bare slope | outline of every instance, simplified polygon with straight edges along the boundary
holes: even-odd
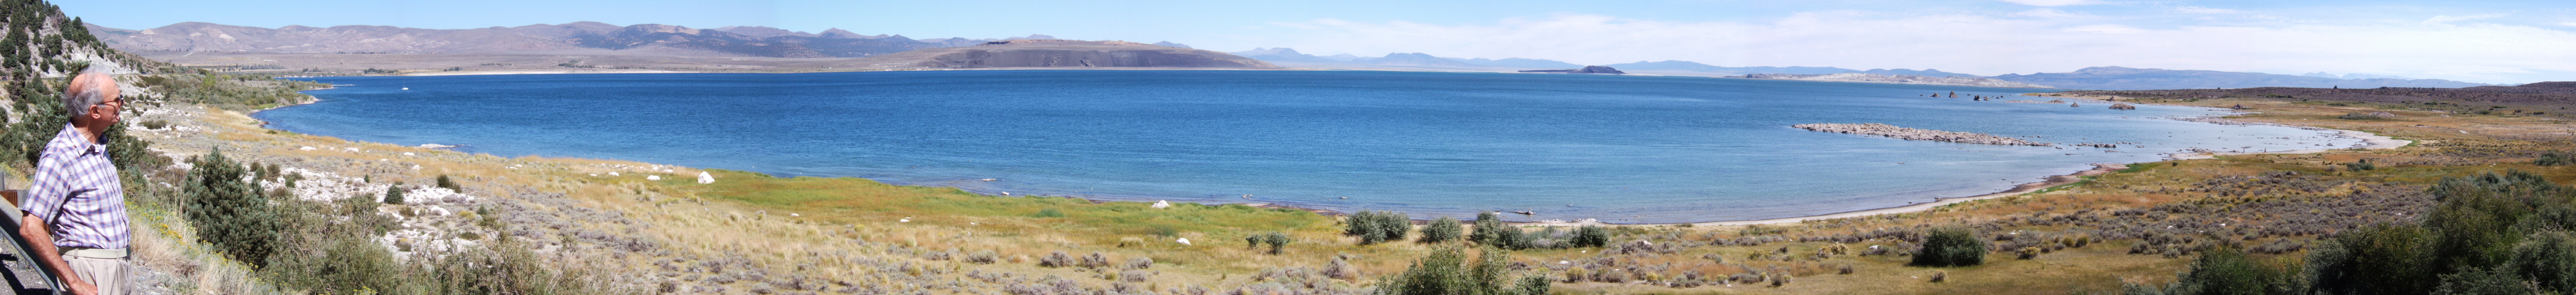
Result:
[[[1180,68],[1279,68],[1270,63],[1220,52],[1119,41],[1029,40],[992,41],[979,46],[925,49],[856,59],[848,61],[881,68],[1042,68],[1065,67],[1157,67]]]

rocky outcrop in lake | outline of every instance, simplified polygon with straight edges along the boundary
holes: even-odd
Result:
[[[2051,143],[2034,142],[2008,137],[1976,133],[1907,128],[1884,124],[1873,123],[1863,124],[1812,123],[1795,125],[1791,127],[1814,131],[1881,136],[1909,140],[1922,140],[1982,144],[2034,146],[2053,146]]]
[[[1862,73],[1839,73],[1835,74],[1809,75],[1787,74],[1750,74],[1736,77],[1752,79],[1766,79],[1845,82],[1908,84],[1965,86],[2010,88],[2055,88],[2050,86],[2006,81],[1989,78],[1953,76],[1933,77],[1910,75],[1886,75]]]
[[[2121,110],[2134,110],[2137,108],[2128,104],[2114,104],[2108,108],[2110,109]]]

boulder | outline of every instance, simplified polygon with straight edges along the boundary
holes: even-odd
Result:
[[[2114,104],[2108,108],[2110,109],[2121,110],[2135,110],[2136,107],[2126,104]]]

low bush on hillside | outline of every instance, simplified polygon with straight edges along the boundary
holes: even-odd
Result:
[[[1551,285],[1546,278],[1538,276],[1513,277],[1509,252],[1487,246],[1471,264],[1461,246],[1443,246],[1410,265],[1403,273],[1391,275],[1380,280],[1379,294],[1480,294],[1503,295],[1532,295],[1547,294]]]
[[[2542,166],[2556,166],[2576,164],[2576,155],[2571,155],[2566,153],[2554,152],[2550,152],[2541,154],[2532,164]]]
[[[1421,235],[1416,241],[1423,243],[1438,243],[1461,239],[1462,238],[1463,230],[1459,220],[1446,216],[1435,219],[1421,229]]]
[[[1979,239],[1974,229],[1953,226],[1932,229],[1926,235],[1921,249],[1914,253],[1912,265],[1941,267],[1952,266],[1970,266],[1982,264],[1989,245]]]
[[[2519,294],[2576,292],[2576,239],[2566,231],[2576,226],[2576,189],[2557,185],[2536,174],[2515,171],[2502,174],[2488,173],[2475,176],[2445,178],[2426,191],[2441,201],[2418,220],[2381,223],[2345,231],[2310,248],[2300,268],[2259,264],[2230,249],[2206,252],[2170,286],[2131,288],[2165,294]]]
[[[1407,214],[1389,211],[1362,211],[1345,217],[1345,235],[1354,236],[1360,239],[1359,243],[1365,245],[1393,241],[1404,241],[1411,228],[1411,220]]]

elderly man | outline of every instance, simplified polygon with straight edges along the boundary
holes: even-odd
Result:
[[[71,80],[62,98],[71,122],[44,147],[31,179],[32,185],[20,202],[26,212],[20,232],[34,247],[32,255],[45,267],[62,276],[67,291],[76,294],[128,294],[132,286],[126,250],[130,243],[129,222],[117,169],[111,163],[102,133],[117,122],[124,102],[111,76],[95,67],[82,72]]]

